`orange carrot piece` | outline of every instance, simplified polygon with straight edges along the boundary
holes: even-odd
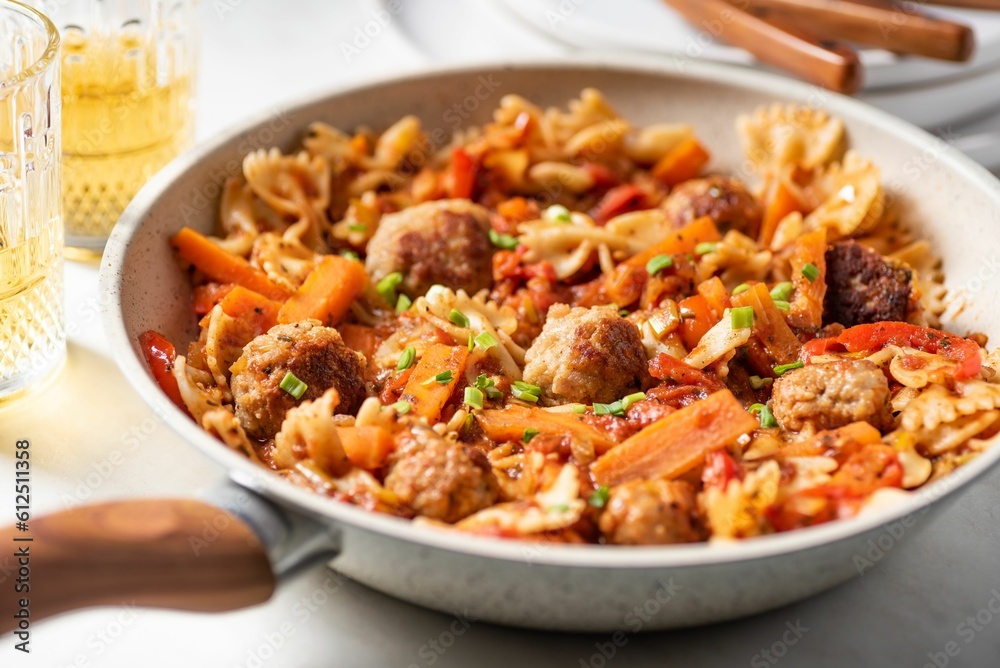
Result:
[[[476,413],[476,419],[488,437],[495,442],[522,441],[526,427],[530,427],[542,434],[568,435],[593,446],[595,453],[601,454],[609,450],[614,444],[607,434],[584,421],[583,416],[573,413],[561,413],[517,406],[511,406],[502,410],[483,410]]]
[[[361,325],[347,323],[336,326],[346,346],[351,349],[364,354],[367,359],[370,359],[374,353],[376,346],[376,337],[374,328]]]
[[[240,286],[236,286],[218,303],[225,314],[235,319],[238,327],[229,335],[241,346],[249,342],[257,336],[266,333],[269,329],[277,324],[277,317],[281,304]]]
[[[392,436],[385,428],[374,426],[354,426],[350,427],[337,427],[336,431],[346,455],[353,465],[370,471],[383,467],[394,450],[395,446]]]
[[[203,316],[209,313],[219,301],[227,295],[235,286],[230,283],[223,284],[214,282],[209,283],[197,286],[193,289],[192,302],[193,311],[198,315]]]
[[[315,319],[328,326],[335,325],[346,314],[355,298],[363,291],[369,281],[362,263],[337,255],[328,255],[323,257],[296,292],[287,299],[278,316],[279,323],[293,323],[308,319]]]
[[[760,232],[758,239],[758,243],[765,248],[769,247],[779,224],[788,214],[797,211],[802,212],[805,208],[791,188],[778,176],[769,189],[769,196],[766,204]]]
[[[679,143],[654,165],[651,171],[652,176],[666,185],[674,186],[688,180],[698,177],[711,157],[708,151],[694,138],[689,138]]]
[[[714,322],[718,322],[721,319],[725,309],[730,308],[731,304],[730,296],[723,283],[719,277],[715,276],[701,283],[697,286],[698,293],[706,299],[714,317]]]
[[[682,340],[686,348],[690,350],[697,346],[701,339],[717,321],[714,319],[707,299],[701,295],[694,295],[678,302],[678,307],[682,314],[693,314],[693,317],[683,317],[679,327]]]
[[[703,216],[693,221],[642,252],[631,257],[621,264],[644,269],[649,260],[658,255],[672,255],[684,253],[693,253],[695,248],[699,243],[720,241],[721,237],[713,220],[707,216]]]
[[[433,344],[427,348],[415,367],[399,399],[409,402],[413,413],[426,418],[431,422],[435,421],[450,398],[458,381],[464,377],[468,354],[467,346],[451,346],[443,344]],[[451,371],[451,380],[442,384],[434,379],[437,375]]]
[[[191,228],[184,227],[171,240],[171,245],[181,257],[213,280],[222,283],[235,283],[274,300],[282,301],[288,297],[287,290],[274,282],[262,271],[253,267],[244,259],[228,252]]]
[[[733,306],[739,307],[752,306],[754,311],[754,336],[769,359],[768,369],[757,368],[759,372],[770,373],[770,367],[793,362],[799,358],[801,344],[785,320],[784,312],[776,307],[765,283],[757,283],[744,292],[731,298]]]
[[[650,425],[601,456],[591,467],[591,472],[598,484],[612,486],[636,479],[676,478],[701,464],[707,452],[724,448],[735,442],[739,437],[757,428],[758,421],[747,412],[729,390],[721,390],[710,395],[706,398],[672,413]]]
[[[810,327],[817,328],[822,326],[823,306],[827,288],[825,254],[827,245],[825,228],[802,235],[793,243],[790,258],[792,281],[795,288],[794,298],[790,303],[788,322],[794,326],[804,328]],[[811,281],[803,272],[803,268],[808,264],[815,266],[819,271],[818,277]]]
[[[849,456],[865,445],[879,443],[882,437],[878,429],[866,422],[854,422],[839,428],[821,431],[807,440],[791,443],[781,448],[775,453],[775,457],[782,459],[790,457],[829,456],[836,456],[840,459]]]

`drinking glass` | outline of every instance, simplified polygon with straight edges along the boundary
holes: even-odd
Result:
[[[125,206],[152,175],[191,144],[194,130],[193,95],[197,48],[197,4],[195,0],[35,0],[62,32],[63,168],[63,200],[67,247],[100,253]]]
[[[60,168],[60,88],[59,35],[53,23],[38,11],[11,0],[0,0],[0,191],[0,403],[15,396],[54,372],[65,359],[63,288],[63,230],[61,216]]]

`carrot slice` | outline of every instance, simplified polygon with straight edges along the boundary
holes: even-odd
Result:
[[[793,284],[795,288],[794,298],[791,302],[788,323],[794,326],[804,328],[818,328],[822,326],[823,306],[827,288],[825,255],[826,249],[826,233],[824,229],[802,235],[792,245],[790,260]],[[807,265],[813,265],[818,271],[818,275],[811,280],[804,270]]]
[[[701,295],[694,295],[678,302],[678,307],[685,316],[680,324],[680,332],[683,343],[688,350],[695,348],[701,339],[712,327],[716,322],[711,310],[707,299]],[[693,313],[693,317],[686,316]]]
[[[376,336],[374,328],[361,325],[347,323],[338,325],[337,328],[346,346],[351,349],[364,354],[367,359],[370,359],[374,353],[376,346]]]
[[[704,281],[697,286],[698,293],[706,299],[714,317],[714,322],[718,322],[721,318],[725,310],[731,306],[730,296],[723,283],[719,277],[715,276],[705,281]]]
[[[638,254],[621,263],[630,267],[645,268],[650,259],[660,254],[671,255],[694,252],[695,248],[699,243],[720,241],[721,237],[715,224],[711,217],[704,216],[694,220],[685,226]]]
[[[704,166],[710,161],[710,153],[694,138],[689,138],[682,141],[657,162],[651,170],[652,176],[666,185],[673,186],[696,177],[700,175]]]
[[[612,486],[636,479],[674,478],[695,468],[704,461],[706,453],[727,447],[741,436],[754,430],[758,425],[757,420],[748,413],[729,390],[721,390],[710,395],[705,399],[680,409],[653,423],[601,456],[591,467],[591,472],[598,484]]]
[[[413,413],[426,418],[432,422],[438,418],[443,408],[450,398],[459,380],[464,377],[466,364],[468,357],[468,350],[466,346],[451,346],[443,344],[433,344],[426,349],[422,357],[415,367],[399,399],[409,402]],[[450,372],[450,380],[440,382],[434,379]]]
[[[802,212],[805,208],[791,189],[781,178],[777,177],[769,190],[769,196],[766,204],[760,232],[758,242],[764,249],[769,247],[779,224],[788,214],[797,211]]]
[[[196,286],[193,291],[192,302],[192,307],[196,315],[203,316],[209,313],[219,301],[227,295],[235,286],[232,284],[222,284],[214,282]]]
[[[517,406],[511,406],[503,410],[484,410],[476,413],[476,418],[486,434],[491,440],[499,443],[522,440],[526,427],[530,427],[542,434],[569,435],[584,443],[592,445],[596,454],[601,454],[609,450],[614,444],[606,433],[585,422],[582,415],[570,413],[561,413]]]
[[[799,358],[801,344],[785,320],[784,312],[777,308],[765,284],[759,283],[750,287],[750,289],[732,298],[732,305],[738,307],[752,306],[754,313],[754,339],[763,351],[765,359],[756,361],[752,355],[751,360],[760,373],[773,376],[772,366],[791,363]]]
[[[315,319],[328,326],[336,324],[346,314],[355,298],[363,291],[368,282],[368,278],[362,263],[336,255],[328,255],[323,257],[296,292],[287,299],[278,315],[278,322],[283,323],[293,323],[308,319]]]
[[[342,446],[348,458],[354,465],[367,470],[375,470],[384,466],[395,447],[392,436],[385,428],[374,426],[352,426],[350,427],[337,427],[336,430]]]
[[[265,332],[276,324],[281,304],[255,292],[236,285],[219,303],[223,311],[230,316],[254,324],[254,329]]]
[[[184,227],[171,240],[171,244],[181,257],[215,281],[223,283],[235,283],[275,300],[282,301],[288,297],[287,291],[272,281],[264,272],[253,267],[243,258],[232,254],[220,247],[209,239],[190,228]]]

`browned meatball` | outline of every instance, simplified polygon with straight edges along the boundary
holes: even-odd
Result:
[[[856,421],[866,421],[881,430],[889,429],[892,422],[888,381],[880,369],[868,360],[840,360],[834,362],[808,365],[785,374],[774,382],[771,405],[774,416],[783,428],[794,431],[800,431],[808,427],[816,430],[833,429]]]
[[[825,255],[827,267],[827,290],[824,303],[823,324],[840,323],[846,327],[875,322],[905,320],[911,307],[912,283],[912,272],[904,266],[887,261],[881,254],[852,240],[837,242],[829,246]]]
[[[707,216],[711,217],[721,231],[735,230],[756,238],[761,218],[761,209],[756,199],[739,180],[721,176],[711,176],[706,178],[690,180],[679,185],[669,194],[662,206],[677,227],[683,226],[700,217]]]
[[[298,323],[278,325],[254,339],[244,347],[243,355],[232,367],[231,389],[235,400],[237,416],[248,435],[258,439],[272,438],[279,430],[287,412],[302,401],[318,399],[330,388],[335,388],[341,397],[336,413],[355,413],[365,398],[366,390],[363,378],[366,364],[364,356],[348,348],[335,328],[323,327],[313,320]],[[289,371],[308,386],[304,395],[298,400],[279,387],[281,382]]]
[[[455,290],[462,289],[471,294],[492,286],[492,245],[489,239],[490,222],[488,209],[466,200],[444,200],[423,203],[383,217],[367,248],[366,269],[374,282],[394,272],[401,272],[405,278],[398,289],[412,297],[423,295],[433,284],[440,284]]]
[[[542,331],[526,352],[524,378],[527,382],[540,386],[543,391],[542,400],[547,403],[609,403],[646,388],[650,382],[645,352],[637,326],[621,317],[614,306],[584,308],[558,304],[551,307]]]
[[[695,491],[689,483],[682,481],[658,480],[636,480],[611,488],[607,505],[599,520],[599,529],[608,543],[623,545],[656,545],[695,542],[704,539],[704,533],[700,527],[696,515]]]
[[[411,431],[404,432],[398,438],[398,447],[390,461],[390,470],[385,479],[386,488],[396,494],[399,499],[419,515],[450,523],[454,523],[494,503],[498,494],[498,483],[485,456],[479,451],[463,444],[446,440],[427,426],[414,426]]]

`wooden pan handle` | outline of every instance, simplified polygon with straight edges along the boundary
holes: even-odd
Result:
[[[257,536],[241,521],[223,509],[194,500],[139,500],[86,506],[32,519],[25,534],[11,526],[0,531],[0,547],[4,554],[27,551],[27,557],[14,565],[12,573],[0,587],[0,633],[17,630],[22,608],[27,607],[31,622],[72,610],[101,605],[128,604],[196,611],[220,611],[236,609],[268,600],[276,584],[267,555]],[[26,567],[29,590],[18,592],[15,588],[25,574],[21,567]]]
[[[928,4],[950,6],[955,7],[994,10],[1000,10],[1000,0],[929,0]]]
[[[862,68],[857,55],[849,46],[818,38],[806,31],[776,17],[765,20],[730,4],[725,0],[664,0],[697,28],[703,28],[719,40],[746,49],[763,62],[810,82],[838,92],[850,94],[859,90],[863,77]]]
[[[773,16],[819,31],[825,36],[847,40],[895,52],[951,61],[966,61],[972,56],[975,46],[975,37],[971,28],[963,24],[927,16],[912,9],[905,10],[876,0],[728,0],[731,4],[768,20]]]

